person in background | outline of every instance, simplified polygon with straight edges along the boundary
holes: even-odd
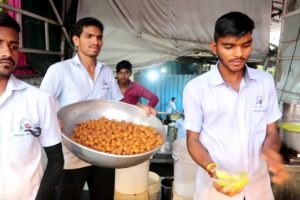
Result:
[[[177,135],[176,139],[178,139],[185,138],[186,136],[186,129],[184,127],[184,114],[180,114],[180,116],[175,122],[175,126],[177,129]]]
[[[272,76],[268,73],[249,68],[246,63],[251,53],[253,42],[252,34],[254,27],[254,22],[245,14],[238,12],[231,12],[222,16],[217,20],[215,25],[214,40],[211,44],[212,51],[218,56],[219,61],[214,69],[190,81],[185,87],[183,95],[183,103],[185,115],[185,127],[187,131],[187,144],[190,155],[199,165],[194,200],[255,200],[259,199],[268,200],[274,199],[271,187],[271,181],[280,184],[287,178],[288,174],[283,164],[283,160],[279,152],[281,143],[276,122],[281,116],[278,104],[276,90]],[[249,183],[242,189],[228,190],[213,182],[211,178],[217,179],[216,172],[218,168],[233,172],[247,171],[249,176]],[[272,173],[271,179],[268,170]]]
[[[176,98],[174,97],[172,97],[170,101],[168,103],[166,111],[166,117],[165,124],[169,124],[171,121],[171,119],[170,114],[174,113],[178,113],[179,111],[177,110],[175,102],[176,102]]]
[[[172,97],[170,101],[169,101],[167,106],[166,113],[174,113],[177,112],[175,113],[179,112],[176,107],[175,101],[176,103],[176,98],[174,97]]]
[[[52,193],[62,171],[63,163],[64,163],[61,144],[61,134],[55,108],[55,100],[47,93],[18,79],[12,74],[16,67],[18,61],[19,49],[19,37],[20,27],[14,19],[5,13],[0,13],[0,148],[0,199],[45,200],[49,199]],[[42,152],[41,146],[44,148],[48,160],[44,174],[41,160]]]
[[[129,61],[125,60],[122,60],[116,65],[117,79],[118,84],[122,93],[123,93],[124,97],[121,101],[130,104],[135,105],[139,104],[139,101],[141,97],[142,97],[148,100],[148,106],[150,106],[154,109],[159,100],[157,96],[144,87],[139,84],[135,82],[130,80],[130,77],[132,73],[132,65]]]
[[[121,100],[123,96],[115,80],[112,70],[106,65],[98,60],[97,57],[100,53],[103,42],[103,32],[104,28],[102,23],[98,20],[90,17],[79,19],[73,29],[72,38],[73,42],[77,49],[77,54],[72,58],[55,64],[49,67],[41,84],[41,88],[52,93],[58,102],[58,108],[81,101],[94,99],[113,100],[117,101]],[[79,200],[86,181],[89,189],[90,199],[95,200],[114,200],[114,191],[115,169],[93,166],[81,160],[64,147],[63,149],[65,158],[64,173],[61,179],[60,185],[58,188],[58,198],[65,200]]]

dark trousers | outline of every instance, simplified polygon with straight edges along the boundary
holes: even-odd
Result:
[[[63,174],[58,185],[56,192],[56,199],[63,200],[80,200],[83,188],[86,181],[88,186],[89,192],[90,200],[114,200],[115,173],[115,169],[105,168],[93,166],[87,166],[89,167],[79,168],[81,169],[64,170]]]
[[[169,113],[168,115],[167,113],[166,118],[164,122],[164,125],[169,125],[167,124],[171,123],[171,119]]]

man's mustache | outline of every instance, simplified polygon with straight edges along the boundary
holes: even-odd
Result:
[[[0,63],[3,62],[12,62],[13,65],[15,65],[15,61],[10,57],[6,58],[0,58]]]

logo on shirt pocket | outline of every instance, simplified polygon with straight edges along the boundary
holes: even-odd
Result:
[[[33,128],[33,124],[31,120],[29,119],[23,118],[20,122],[20,131],[26,131],[24,130],[29,129]]]
[[[258,96],[257,94],[255,103],[252,109],[254,112],[266,112],[267,110],[267,109],[263,104],[263,96],[259,95]]]
[[[41,134],[41,128],[39,127],[34,127],[34,126],[31,120],[29,119],[23,118],[20,122],[20,124],[19,133],[13,135],[16,136],[20,136],[31,135],[35,137],[39,137]]]

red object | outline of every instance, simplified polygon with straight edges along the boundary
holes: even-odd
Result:
[[[157,96],[144,87],[139,84],[135,82],[132,81],[131,80],[129,90],[128,88],[124,94],[124,98],[120,101],[130,104],[136,105],[141,97],[145,98],[149,100],[148,105],[152,107],[155,107],[158,102],[159,101]]]
[[[39,74],[35,71],[35,69],[31,67],[25,67],[19,68],[20,67],[16,68],[13,74],[16,76],[26,76],[35,75]]]
[[[16,20],[20,26],[22,32],[22,16],[13,11],[8,10],[8,14]],[[21,66],[27,66],[26,57],[25,53],[21,52],[19,54],[19,60],[17,64],[17,66],[23,67]],[[7,3],[7,4],[16,8],[21,8],[21,0],[8,0]],[[22,37],[22,33],[21,31],[20,40],[20,44],[24,43],[23,42]]]

